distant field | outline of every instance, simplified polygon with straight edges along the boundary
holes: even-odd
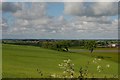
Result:
[[[118,50],[118,48],[95,48],[95,50]],[[84,47],[77,46],[75,47],[70,47],[70,49],[82,49]]]
[[[103,49],[104,50],[101,49],[97,50],[99,49],[94,50],[92,54],[91,52],[90,54],[89,50],[81,49],[70,49],[70,51],[76,53],[80,53],[82,55],[91,56],[91,54],[94,56],[92,57],[101,57],[105,60],[110,60],[116,62],[120,61],[118,60],[118,56],[119,54],[120,55],[119,53],[118,55],[118,51],[119,50],[115,50],[109,49],[110,50],[106,49],[107,50]]]
[[[78,76],[79,68],[86,65],[87,61],[92,61],[94,58],[95,57],[99,56],[105,56],[108,58],[104,58],[101,63],[102,66],[105,66],[106,64],[110,64],[110,68],[104,68],[105,71],[98,73],[100,72],[96,71],[96,64],[94,64],[90,65],[89,69],[89,73],[93,73],[95,76],[96,77],[104,77],[106,75],[107,77],[111,77],[118,74],[118,55],[115,53],[95,53],[94,52],[94,57],[93,57],[90,56],[89,52],[75,52],[71,53],[67,52],[63,52],[46,49],[45,49],[38,47],[29,46],[25,46],[11,45],[5,44],[2,46],[3,52],[2,56],[3,58],[3,77],[6,78],[38,78],[42,77],[38,73],[36,69],[40,69],[43,73],[44,74],[43,77],[47,77],[52,74],[63,74],[63,70],[60,69],[58,65],[59,63],[63,62],[64,59],[71,59],[72,61],[75,65],[75,76]]]
[[[118,48],[96,48],[96,50],[118,50]]]

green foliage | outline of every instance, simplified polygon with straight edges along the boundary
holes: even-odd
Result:
[[[85,46],[87,49],[96,48],[97,44],[95,40],[87,40],[89,41],[85,41]]]
[[[47,41],[42,43],[42,47],[45,48],[56,50],[61,51],[68,51],[68,47],[70,46],[70,42],[68,41],[66,41],[62,40],[64,41],[57,41],[51,42]]]
[[[93,50],[97,47],[97,44],[95,40],[86,40],[85,43],[84,47],[90,50],[92,54]]]

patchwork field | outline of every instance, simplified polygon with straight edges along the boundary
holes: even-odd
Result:
[[[102,77],[106,76],[109,77],[113,77],[113,76],[118,74],[118,53],[116,52],[94,52],[92,57],[89,52],[63,52],[52,50],[42,48],[38,47],[30,46],[23,46],[13,45],[3,44],[2,48],[3,52],[2,51],[3,67],[3,78],[39,78],[41,77],[37,70],[38,68],[43,74],[42,78],[43,77],[48,77],[53,74],[63,74],[63,70],[59,68],[58,64],[63,62],[63,60],[67,59],[71,59],[75,66],[74,65],[75,71],[75,76],[77,77],[79,74],[79,70],[82,65],[84,67],[87,63],[88,61],[92,62],[95,57],[100,57],[102,56],[103,58],[100,63],[97,65],[93,63],[89,66],[89,74],[91,74],[91,73],[95,75],[95,77]],[[96,68],[99,65],[100,65],[104,67],[104,70],[105,71],[98,72]],[[109,64],[110,66],[111,67],[107,68],[105,66]],[[88,76],[91,77],[91,75]]]

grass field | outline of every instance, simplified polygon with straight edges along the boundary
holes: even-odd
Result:
[[[119,54],[120,55],[119,53],[118,55],[118,53],[118,49],[116,48],[115,47],[113,51],[113,47],[112,50],[110,47],[108,51],[108,48],[105,49],[104,47],[104,49],[100,48],[101,49],[95,49],[92,54],[94,58],[95,57],[99,57],[97,58],[101,57],[105,59],[106,60],[110,60],[115,62],[119,62],[120,63],[118,59],[118,56]],[[71,52],[80,53],[82,55],[91,56],[91,54],[89,50],[81,49],[70,49]],[[97,53],[97,51],[98,51],[98,52]],[[101,51],[101,52],[100,53],[100,51]]]
[[[100,55],[101,56],[111,57],[110,58],[106,58],[102,60],[100,65],[104,66],[105,67],[107,63],[108,64],[111,66],[109,68],[104,68],[104,71],[99,73],[96,69],[96,64],[91,64],[89,67],[89,73],[91,74],[92,72],[95,76],[96,77],[104,77],[106,75],[108,77],[113,77],[113,75],[117,75],[118,73],[118,58],[117,60],[118,55],[115,53],[94,53],[95,56],[93,57],[90,56],[89,53],[81,52],[71,53],[67,52],[63,52],[46,49],[38,47],[28,46],[23,46],[13,45],[3,44],[2,48],[3,52],[2,56],[3,60],[3,78],[39,78],[41,77],[39,73],[38,74],[37,69],[41,70],[43,73],[43,77],[47,77],[52,74],[63,74],[63,70],[60,69],[58,65],[59,63],[63,62],[63,60],[67,59],[71,59],[72,61],[75,65],[75,76],[78,76],[79,69],[81,66],[85,66],[87,63],[87,61],[91,61],[91,63],[94,58],[95,57]],[[90,76],[92,75],[88,75]]]

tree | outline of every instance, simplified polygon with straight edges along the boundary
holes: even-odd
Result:
[[[42,47],[45,48],[56,50],[61,51],[67,51],[68,52],[69,51],[68,48],[70,45],[70,41],[67,41],[64,40],[60,41],[48,41],[42,42]]]
[[[93,51],[96,47],[97,45],[95,40],[88,40],[86,41],[85,42],[85,46],[88,50],[89,48],[90,53],[93,53]]]
[[[57,48],[58,50],[67,51],[68,52],[69,51],[68,48],[70,45],[70,41],[66,40],[67,41],[63,40],[62,41],[58,41],[56,42]]]

